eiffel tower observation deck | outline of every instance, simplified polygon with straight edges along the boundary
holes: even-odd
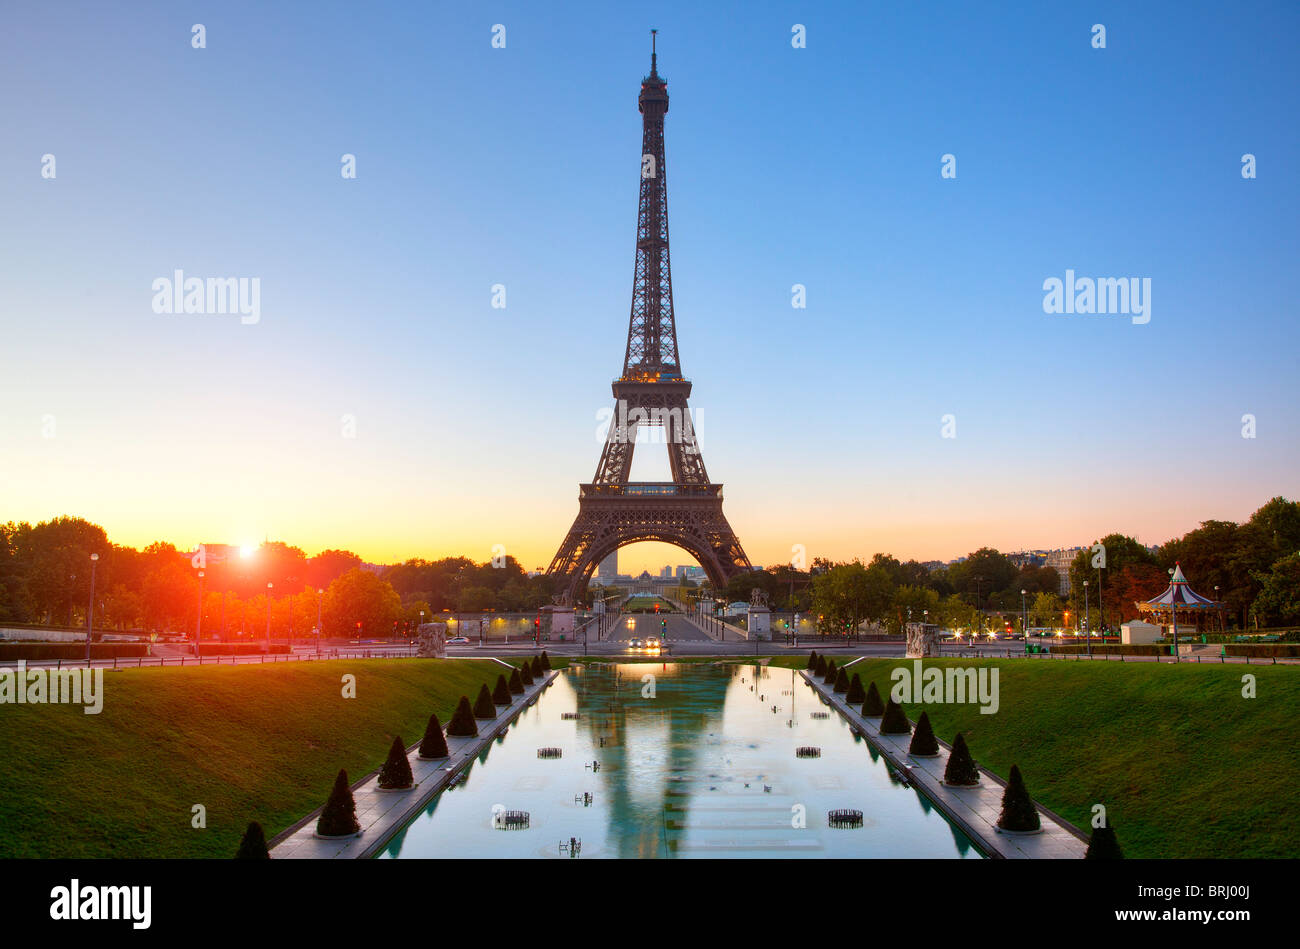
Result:
[[[617,548],[640,541],[657,541],[676,545],[694,556],[716,588],[723,589],[731,578],[753,567],[722,511],[722,485],[710,481],[696,440],[688,404],[692,384],[682,376],[671,285],[664,127],[669,101],[666,80],[658,74],[653,30],[650,74],[643,78],[637,103],[643,122],[634,282],[623,370],[612,386],[616,407],[593,481],[580,486],[578,516],[546,572],[561,582],[557,587],[560,602],[573,603],[584,595],[587,583],[601,560]],[[665,482],[633,482],[629,480],[637,432],[642,425],[663,427],[672,481]]]

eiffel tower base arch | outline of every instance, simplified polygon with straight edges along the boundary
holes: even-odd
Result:
[[[733,576],[753,570],[736,536],[722,511],[721,485],[678,485],[670,483],[638,483],[621,485],[583,485],[577,517],[547,572],[556,579],[557,601],[570,606],[584,598],[589,580],[601,561],[618,548],[640,541],[656,541],[677,546],[695,557],[716,590],[724,589]]]

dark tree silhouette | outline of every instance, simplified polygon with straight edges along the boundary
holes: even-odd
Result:
[[[387,757],[378,777],[378,787],[385,789],[407,789],[413,786],[413,776],[409,763],[405,746],[400,736],[395,736]]]
[[[419,748],[418,753],[421,758],[434,759],[448,757],[449,752],[439,719],[436,714],[431,714],[429,718],[423,738]]]
[[[361,829],[355,813],[355,805],[346,770],[339,770],[329,797],[318,820],[316,831],[319,835],[329,837],[344,836],[358,833]]]
[[[1005,830],[1024,832],[1036,831],[1041,827],[1040,819],[1017,765],[1012,765],[1008,779],[1008,783],[1003,796],[1001,813],[997,826]]]
[[[944,782],[950,785],[961,786],[975,786],[979,784],[979,771],[970,753],[963,734],[959,732],[953,742],[952,749],[945,768]]]
[[[253,821],[248,824],[240,843],[235,859],[271,859],[263,830],[259,822]]]

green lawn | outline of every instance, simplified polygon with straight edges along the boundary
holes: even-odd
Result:
[[[103,713],[86,716],[80,706],[5,704],[0,713],[0,857],[232,857],[249,819],[260,820],[269,838],[324,803],[337,769],[346,766],[353,781],[381,765],[395,733],[409,745],[419,740],[431,711],[446,723],[462,693],[473,699],[481,683],[493,684],[503,667],[488,660],[428,661],[368,659],[303,663],[109,671],[105,675]],[[206,808],[207,830],[191,829],[191,808],[198,803]],[[356,699],[342,698],[342,675],[356,676]]]
[[[1087,831],[1093,804],[1103,804],[1129,857],[1300,857],[1300,757],[1295,750],[1296,713],[1300,708],[1300,667],[1264,666],[953,659],[927,660],[925,664],[999,667],[1000,705],[997,714],[981,715],[977,705],[906,705],[913,721],[926,710],[939,738],[949,742],[963,730],[976,761],[1003,777],[1017,763],[1034,798]],[[891,669],[908,662],[898,659],[864,659],[848,669],[888,695]],[[1242,676],[1248,673],[1257,678],[1257,699],[1242,698]]]

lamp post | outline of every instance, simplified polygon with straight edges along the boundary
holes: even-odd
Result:
[[[270,653],[271,649],[271,591],[273,587],[273,583],[268,580],[267,587],[267,612],[266,635],[266,640],[267,652]]]
[[[321,611],[323,596],[323,589],[318,589],[318,617],[316,627],[316,654],[319,659],[320,653],[321,617]]]
[[[87,621],[88,619],[85,655],[88,667],[91,657],[91,643],[93,632],[93,614],[95,579],[97,564],[99,557],[98,553],[91,553],[90,557],[92,568],[88,614]]]
[[[1027,593],[1027,589],[1021,589],[1022,600],[1022,631],[1026,646],[1026,652],[1028,652],[1028,636],[1027,613],[1027,603],[1026,599]]]
[[[1085,591],[1085,616],[1084,629],[1088,638],[1088,654],[1091,655],[1091,640],[1090,617],[1089,590],[1089,581],[1084,579],[1083,584]]]
[[[195,655],[197,658],[200,654],[201,627],[203,600],[203,588],[204,570],[198,571],[198,611],[196,623],[195,650]]]

